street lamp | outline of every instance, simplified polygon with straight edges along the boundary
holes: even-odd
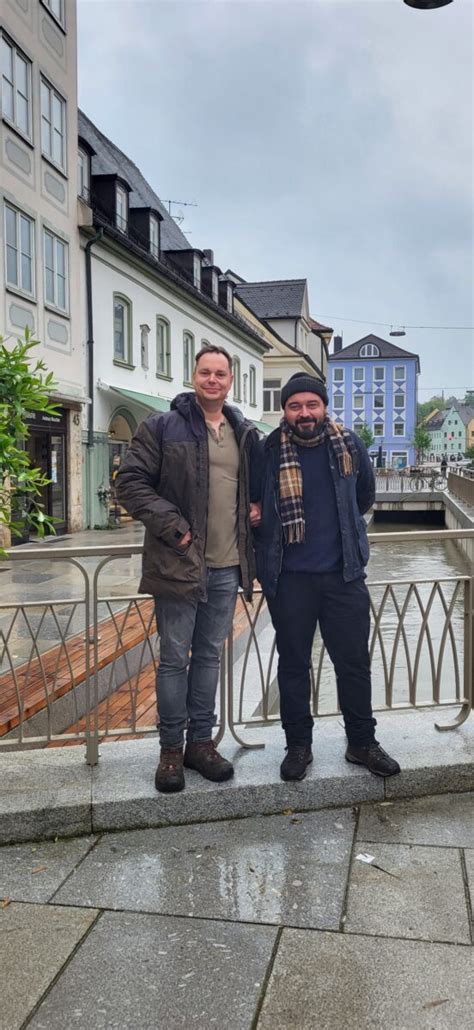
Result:
[[[452,0],[404,0],[405,4],[413,8],[423,10],[427,10],[440,8],[452,2]]]

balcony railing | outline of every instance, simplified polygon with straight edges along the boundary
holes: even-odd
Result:
[[[62,562],[77,573],[77,586],[67,598],[0,602],[0,749],[24,749],[72,743],[85,743],[87,762],[97,763],[99,741],[157,733],[154,688],[158,646],[152,598],[133,592],[110,593],[107,584],[111,563],[123,561],[130,577],[130,563],[141,554],[142,545],[102,547],[63,548],[49,544],[47,554],[44,548],[8,551],[8,561],[26,565],[25,582],[40,561]],[[460,711],[454,721],[437,724],[439,729],[453,729],[468,718],[473,704],[473,578],[466,574],[449,577],[369,582],[372,619],[370,647],[372,659],[375,710],[393,710],[460,705]],[[245,738],[247,728],[266,725],[279,719],[274,635],[264,597],[258,592],[252,605],[239,596],[233,630],[224,650],[218,700],[219,740],[227,728],[244,747],[261,746]],[[324,717],[338,712],[333,670],[320,639],[315,639],[311,674],[314,716]],[[395,541],[418,545],[423,541],[474,539],[474,529],[368,535],[373,546],[384,547]]]

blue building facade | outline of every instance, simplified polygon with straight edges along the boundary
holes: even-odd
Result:
[[[329,357],[328,374],[329,412],[338,423],[359,433],[365,423],[372,432],[374,441],[368,452],[375,461],[381,450],[383,467],[402,468],[415,463],[415,449],[413,441],[417,417],[417,382],[420,369],[419,357],[373,334],[368,335],[344,348],[341,337],[334,337],[334,353]]]

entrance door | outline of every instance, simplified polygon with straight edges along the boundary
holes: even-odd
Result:
[[[31,429],[27,442],[27,448],[31,465],[42,470],[51,482],[42,488],[39,500],[46,515],[54,518],[55,533],[60,535],[66,532],[67,521],[66,496],[65,434],[45,432],[35,429]]]

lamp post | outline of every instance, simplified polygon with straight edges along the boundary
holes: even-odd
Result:
[[[452,2],[452,0],[404,0],[405,4],[413,8],[421,10],[427,10],[440,8]]]

